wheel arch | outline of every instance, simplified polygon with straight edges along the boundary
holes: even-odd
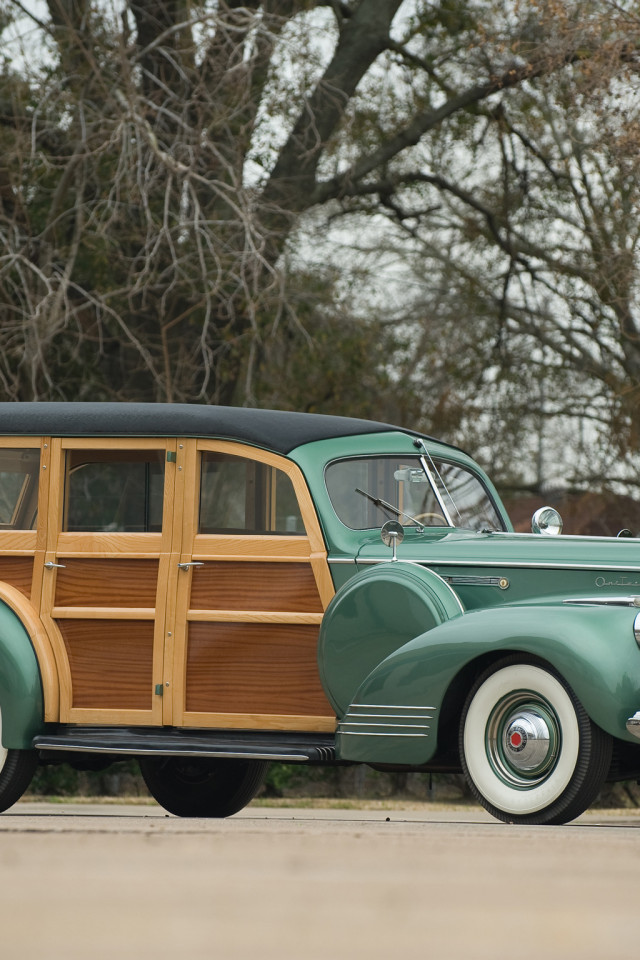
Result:
[[[545,606],[517,606],[471,612],[435,627],[400,647],[373,669],[356,693],[354,703],[363,704],[430,705],[433,709],[429,739],[406,756],[409,763],[428,763],[436,751],[454,741],[464,700],[476,677],[492,663],[512,654],[524,655],[557,672],[572,689],[592,721],[604,731],[621,740],[633,741],[625,726],[627,718],[640,708],[640,653],[633,634],[634,609],[626,608],[569,607],[560,604]],[[341,751],[342,758],[351,759],[351,748],[345,746]],[[357,759],[364,759],[361,743]]]
[[[463,617],[464,608],[457,594],[438,574],[417,564],[403,561],[391,561],[363,569],[349,580],[336,594],[325,612],[321,626],[318,647],[318,666],[323,687],[338,716],[342,716],[363,682],[391,654],[401,648],[418,635],[422,635],[439,625]]]
[[[45,720],[56,716],[58,697],[57,673],[54,656],[47,635],[35,610],[27,598],[16,587],[3,583],[0,586],[0,702],[2,706],[2,746],[12,749],[30,749],[33,737],[42,729]]]

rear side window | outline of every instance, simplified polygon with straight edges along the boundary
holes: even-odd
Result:
[[[261,535],[266,534],[295,535],[305,533],[304,527],[292,482],[284,472],[272,466],[246,458],[214,452],[204,452],[202,456],[201,475],[199,533],[214,534],[224,533]]]
[[[75,450],[67,452],[67,462],[64,530],[79,532],[160,532],[162,527],[165,451],[98,451]]]
[[[0,530],[35,530],[37,518],[37,499],[39,475],[40,453],[38,449],[0,449]]]

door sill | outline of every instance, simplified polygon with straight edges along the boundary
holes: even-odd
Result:
[[[69,726],[59,725],[53,729],[35,737],[32,744],[43,760],[62,759],[58,754],[65,753],[107,754],[114,757],[125,756],[182,756],[266,760],[293,763],[335,763],[335,739],[333,735],[278,731],[268,732],[218,730],[188,731],[172,728]]]

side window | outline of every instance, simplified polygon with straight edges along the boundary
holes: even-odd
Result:
[[[66,473],[66,491],[63,529],[67,531],[84,532],[160,532],[162,527],[165,451],[136,451],[132,450],[110,451],[73,450],[67,452]]]
[[[39,476],[40,453],[38,449],[0,449],[0,530],[35,530],[37,518],[37,500]]]
[[[276,534],[287,535],[304,534],[305,530],[292,483],[288,476],[281,470],[259,462],[231,455],[205,451],[202,456],[201,473],[199,532],[203,534],[233,533],[240,534]]]

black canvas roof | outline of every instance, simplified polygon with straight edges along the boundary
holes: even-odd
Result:
[[[316,414],[192,404],[57,402],[0,402],[0,435],[91,436],[133,437],[137,436],[208,437],[240,440],[285,454],[304,443],[331,438],[383,432],[399,428],[373,421]]]

